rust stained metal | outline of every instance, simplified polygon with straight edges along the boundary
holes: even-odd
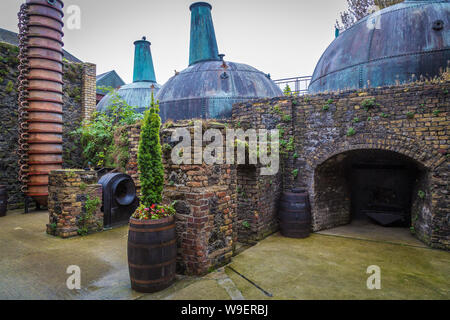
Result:
[[[20,152],[20,179],[24,185],[23,191],[42,205],[46,205],[48,198],[48,175],[50,171],[62,168],[63,98],[63,65],[62,61],[63,53],[62,49],[63,45],[63,2],[59,0],[28,0],[22,6],[19,15],[20,43],[19,110],[20,136],[19,140]]]

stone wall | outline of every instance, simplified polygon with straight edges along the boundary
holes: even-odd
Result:
[[[22,208],[24,204],[24,196],[20,190],[21,185],[18,180],[18,159],[17,154],[18,128],[18,116],[17,112],[18,106],[17,78],[18,74],[18,47],[4,43],[0,43],[0,116],[2,120],[0,124],[0,183],[8,186],[8,209],[13,209]],[[64,103],[63,114],[64,123],[63,142],[64,155],[63,153],[64,168],[82,168],[81,153],[81,149],[79,145],[79,139],[71,134],[75,129],[79,127],[83,119],[82,105],[82,101],[91,99],[92,94],[95,107],[95,65],[78,63],[72,63],[64,60],[64,83],[63,91],[64,95],[63,99]],[[94,72],[94,92],[83,90],[83,79],[89,78],[92,83],[92,72]],[[84,94],[90,95],[85,99]],[[83,75],[89,73],[89,77]],[[90,112],[93,111],[91,107]]]
[[[449,209],[448,189],[449,173],[448,152],[450,143],[448,114],[450,103],[450,80],[437,80],[432,82],[417,83],[406,85],[371,89],[364,91],[355,91],[296,97],[282,97],[235,105],[233,109],[233,122],[247,125],[248,128],[277,128],[281,129],[282,175],[283,190],[288,190],[294,187],[306,187],[309,191],[311,199],[314,231],[320,230],[348,223],[350,215],[348,194],[342,181],[346,176],[339,173],[339,161],[344,161],[352,151],[379,150],[401,155],[417,168],[418,173],[412,196],[413,209],[411,215],[412,231],[422,240],[431,246],[441,248],[449,248]]]
[[[188,165],[180,164],[174,164],[171,159],[171,150],[179,142],[171,140],[173,130],[178,127],[188,129],[193,143],[194,127],[186,123],[179,123],[162,131],[163,159],[165,170],[165,186],[163,196],[165,202],[174,204],[177,211],[177,235],[179,253],[177,262],[178,272],[190,274],[202,274],[207,273],[209,269],[215,268],[229,262],[233,253],[233,246],[236,236],[233,232],[233,225],[236,209],[236,180],[234,166],[225,164],[209,165],[204,163]],[[224,133],[226,129],[225,124],[215,123],[209,123],[205,121],[198,127],[205,131],[211,128]],[[196,150],[193,146],[190,154],[193,161]]]
[[[236,226],[240,242],[258,241],[277,231],[279,226],[277,215],[277,209],[282,187],[292,180],[291,172],[282,167],[277,174],[270,176],[261,175],[261,164],[253,166],[241,165],[237,166],[238,196],[238,208],[237,215],[239,222]],[[237,104],[233,105],[233,123],[236,128],[244,130],[253,129],[265,129],[269,130],[278,129],[280,133],[280,157],[286,162],[293,158],[295,152],[293,148],[292,105],[287,99],[273,99],[262,102]]]
[[[95,171],[75,170],[58,170],[50,172],[49,181],[49,196],[48,200],[49,222],[47,229],[48,234],[64,238],[73,237],[79,235],[84,235],[103,231],[103,214],[100,209],[102,205],[102,186],[97,183],[98,178]]]
[[[269,235],[277,231],[279,227],[277,216],[277,210],[281,187],[281,173],[274,176],[265,176],[261,175],[261,167],[256,165],[238,165],[236,170],[237,182],[236,197],[237,195],[237,203],[236,222],[234,226],[238,236],[238,241],[242,243],[252,243],[264,239]]]
[[[317,231],[350,223],[352,216],[352,181],[348,173],[356,161],[379,160],[405,165],[415,178],[411,194],[411,230],[420,239],[432,247],[448,249],[450,231],[448,226],[449,214],[448,184],[449,178],[448,150],[449,146],[449,122],[447,118],[450,104],[448,80],[358,91],[298,97],[282,97],[234,105],[232,123],[202,122],[203,130],[214,128],[224,132],[226,128],[255,129],[278,129],[280,133],[280,145],[281,167],[279,172],[272,176],[261,176],[261,165],[208,165],[204,163],[195,165],[178,165],[171,162],[171,152],[177,143],[170,140],[171,132],[176,128],[186,128],[193,134],[193,121],[164,124],[161,136],[165,171],[164,202],[169,203],[174,201],[177,212],[178,256],[178,273],[201,274],[230,260],[235,243],[260,240],[278,229],[277,210],[278,201],[282,191],[304,186],[309,192],[312,208],[312,230]],[[137,155],[140,127],[136,125],[129,128],[130,156],[127,171],[138,185]]]
[[[225,164],[207,165],[204,161],[200,164],[172,164],[171,153],[177,142],[171,141],[172,133],[177,127],[190,130],[192,143],[191,156],[193,160],[196,151],[193,143],[194,121],[180,121],[175,123],[168,123],[163,126],[161,137],[165,170],[165,183],[163,197],[165,204],[174,203],[177,211],[178,258],[177,262],[178,272],[190,274],[205,274],[208,270],[229,262],[237,241],[244,243],[258,241],[279,230],[276,211],[281,188],[281,173],[274,176],[263,176],[259,165],[249,166],[245,165]],[[140,122],[129,128],[130,156],[126,173],[133,177],[136,185],[140,186],[137,159],[140,130]],[[243,123],[234,128],[231,123],[207,121],[201,121],[201,136],[209,129],[219,130],[224,138],[224,155],[225,151],[227,129],[240,129]],[[203,150],[208,143],[203,142]]]
[[[81,110],[82,94],[82,90],[83,64],[75,63],[65,62],[64,67],[63,82],[64,80],[63,91],[64,94],[63,99],[64,104],[63,109],[63,119],[64,123],[63,130],[63,167],[69,169],[82,168],[82,152],[79,138],[72,133],[80,127],[83,117]]]
[[[19,52],[18,47],[3,43],[0,43],[0,142],[0,184],[7,186],[8,196],[8,209],[14,209],[23,204],[24,200],[20,190],[21,186],[17,179],[19,173],[17,152],[18,136],[18,116],[17,105],[18,95],[17,91],[18,61],[17,57]]]
[[[193,134],[194,127],[192,122],[179,122],[175,124],[165,125],[161,133],[161,140],[163,151],[163,161],[165,169],[165,183],[163,195],[163,202],[167,204],[174,204],[177,213],[176,218],[178,247],[177,273],[202,275],[212,269],[229,262],[233,253],[234,245],[237,238],[237,233],[233,227],[236,223],[236,171],[234,165],[208,165],[204,163],[187,165],[171,163],[171,149],[178,143],[171,140],[173,130],[177,128],[184,128]],[[130,158],[126,173],[133,177],[136,184],[140,186],[137,163],[137,154],[139,141],[140,123],[129,128]],[[225,132],[227,124],[204,121],[201,127],[205,130],[211,128]],[[191,148],[192,159],[194,159],[194,147]]]
[[[322,229],[326,229],[350,223],[351,219],[350,212],[351,212],[350,189],[346,181],[348,174],[344,160],[344,156],[340,155],[334,157],[317,168],[314,184],[316,192],[314,195],[316,205],[314,209],[317,213],[315,217],[314,223]]]

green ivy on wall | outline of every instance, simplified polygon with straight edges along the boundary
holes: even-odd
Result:
[[[105,167],[110,167],[124,170],[129,158],[129,147],[128,134],[126,128],[130,125],[143,118],[143,115],[137,112],[135,107],[128,105],[118,94],[115,90],[109,88],[111,99],[111,104],[108,108],[107,113],[95,112],[89,121],[83,123],[81,127],[72,132],[72,136],[79,137],[81,143],[84,166]]]

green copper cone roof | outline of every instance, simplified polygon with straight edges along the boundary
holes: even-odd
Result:
[[[218,48],[211,13],[212,8],[210,4],[203,2],[198,2],[190,5],[191,16],[190,52],[189,66],[202,61],[216,61],[220,60],[218,56]]]
[[[145,37],[142,38],[144,39],[134,42],[135,48],[134,73],[133,78],[133,82],[140,82],[144,81],[149,82],[156,82],[155,72],[150,48],[151,43],[148,40],[147,42]]]
[[[190,5],[191,15],[191,26],[190,63],[189,67],[170,78],[158,92],[154,99],[159,100],[160,110],[160,115],[163,121],[200,118],[205,119],[228,119],[232,117],[232,104],[262,98],[269,98],[284,95],[279,87],[271,80],[269,76],[248,65],[223,60],[223,54],[219,57],[211,14],[211,5],[203,2]]]
[[[121,86],[116,95],[111,93],[107,95],[97,104],[97,112],[108,112],[109,108],[112,104],[119,105],[122,103],[121,99],[125,101],[128,105],[136,108],[137,112],[142,113],[150,107],[152,91],[156,95],[161,86],[156,81],[154,69],[150,48],[151,42],[146,41],[145,37],[141,40],[134,42],[135,48],[134,76],[133,83]]]

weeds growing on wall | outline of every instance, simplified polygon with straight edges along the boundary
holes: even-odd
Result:
[[[105,167],[116,168],[123,171],[129,158],[129,145],[126,127],[143,118],[142,114],[136,113],[136,108],[127,104],[118,94],[113,88],[104,88],[110,92],[111,101],[106,113],[96,112],[92,115],[91,120],[83,123],[81,127],[74,131],[72,135],[74,139],[79,139],[82,147],[83,162],[85,167]]]
[[[290,96],[292,95],[292,91],[289,85],[287,83],[283,91],[283,92],[285,96]]]
[[[101,201],[99,197],[92,198],[92,200],[88,195],[84,206],[85,208],[85,213],[81,215],[80,216],[78,220],[79,229],[77,231],[79,235],[84,236],[88,234],[89,232],[89,224],[94,217],[94,213],[98,208],[101,203]]]

